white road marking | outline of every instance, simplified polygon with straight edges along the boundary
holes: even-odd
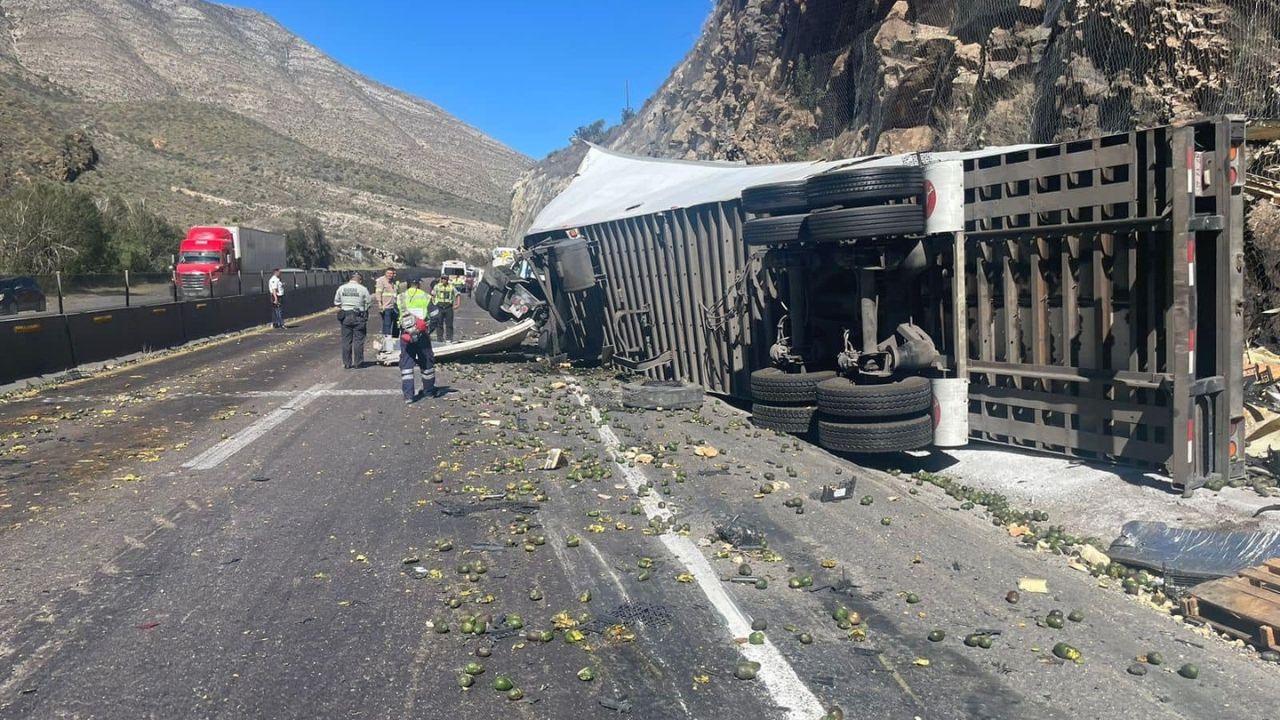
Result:
[[[321,396],[323,392],[333,387],[334,383],[321,383],[301,392],[283,406],[263,416],[239,432],[214,446],[184,464],[183,467],[198,470],[207,470],[212,469],[238,452],[301,409]]]
[[[827,714],[822,704],[801,680],[787,660],[767,637],[762,645],[742,645],[734,648],[747,659],[760,664],[759,677],[776,704],[785,711],[787,718],[819,718]],[[660,540],[672,555],[682,562],[712,605],[724,619],[733,638],[744,637],[751,633],[750,622],[746,615],[728,595],[707,559],[689,538],[671,533],[662,533]],[[639,496],[639,488],[648,481],[641,470],[618,461],[618,454],[621,444],[611,427],[602,421],[601,415],[571,376],[565,375],[577,403],[588,411],[601,441],[633,492]],[[670,511],[658,507],[658,496],[652,494],[638,498],[648,518],[668,519]]]

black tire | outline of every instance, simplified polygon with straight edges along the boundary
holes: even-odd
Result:
[[[815,405],[817,398],[816,386],[821,382],[836,377],[834,371],[819,371],[804,373],[789,373],[777,368],[770,367],[754,371],[751,375],[751,393],[753,402],[762,402],[774,405]]]
[[[922,196],[924,191],[924,177],[922,167],[901,167],[853,168],[820,174],[809,178],[805,188],[808,207],[815,209],[840,205],[850,207],[878,205],[888,201]]]
[[[771,214],[775,215],[803,213],[808,211],[807,184],[806,180],[796,180],[748,187],[741,192],[742,207],[745,212],[753,214]]]
[[[511,268],[504,266],[486,268],[482,282],[486,282],[494,289],[500,291],[505,291],[508,285],[520,279]]]
[[[816,406],[779,406],[755,403],[752,407],[752,424],[760,428],[774,430],[779,432],[797,434],[805,434],[813,431],[815,427],[814,422],[817,410]]]
[[[624,384],[621,389],[621,402],[624,407],[655,410],[660,409],[688,409],[701,408],[703,401],[704,389],[699,385],[677,381],[667,381],[650,380],[642,382]]]
[[[487,312],[490,296],[493,291],[492,287],[483,279],[474,286],[472,296],[476,304]]]
[[[779,215],[781,216],[749,219],[743,224],[743,235],[745,243],[749,246],[776,245],[793,243],[801,239],[807,215]]]
[[[885,384],[856,384],[842,377],[824,381],[817,386],[817,404],[824,415],[841,418],[884,418],[909,416],[932,411],[932,394],[930,381],[924,377],[912,376],[898,381]]]
[[[872,207],[860,207],[810,213],[806,228],[808,238],[817,242],[824,242],[923,234],[925,230],[925,219],[923,206],[916,204],[904,204]]]
[[[879,453],[898,452],[922,448],[932,443],[933,429],[931,416],[924,415],[919,417],[903,420],[862,423],[847,423],[820,419],[818,423],[819,445],[831,451],[853,453]]]

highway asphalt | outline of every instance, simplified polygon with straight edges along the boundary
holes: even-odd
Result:
[[[1185,625],[1067,565],[1067,558],[1025,550],[976,511],[964,511],[934,487],[862,468],[791,438],[754,429],[743,411],[713,398],[699,411],[627,411],[616,404],[617,377],[605,370],[545,366],[521,355],[440,366],[444,396],[403,405],[395,368],[340,369],[336,321],[326,314],[283,332],[258,332],[82,381],[12,396],[0,406],[0,718],[800,718],[837,706],[850,718],[1252,718],[1273,716],[1278,667]],[[734,518],[767,535],[767,550],[730,548],[714,537],[716,525]],[[873,504],[818,502],[821,485],[851,480]],[[458,318],[459,340],[494,327],[467,303]],[[1084,610],[1084,620],[1055,630],[1038,623],[1053,608]],[[1004,600],[1022,576],[1045,579],[1050,592]],[[1126,672],[1136,656],[1154,650],[1166,659],[1139,678]],[[979,629],[997,631],[991,650],[964,646],[963,637]],[[1081,649],[1083,664],[1060,661],[1049,650],[1061,640]],[[859,615],[856,627],[838,628],[832,613],[842,605]],[[468,615],[490,616],[485,634],[462,633]],[[736,679],[736,665],[748,659],[762,663],[756,679]],[[491,687],[500,674],[523,692],[518,701]],[[468,662],[485,666],[468,690],[458,684]],[[565,467],[540,469],[552,448],[566,452]],[[731,581],[741,571],[766,579],[767,588]],[[765,621],[764,644],[748,642],[751,622]],[[1195,681],[1174,674],[1187,661],[1201,668]],[[812,575],[813,588],[789,589],[789,578]],[[672,512],[676,528],[647,533]],[[526,637],[530,630],[553,630],[549,643]],[[783,503],[798,496],[803,514]]]

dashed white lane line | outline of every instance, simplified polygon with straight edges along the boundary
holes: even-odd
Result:
[[[336,383],[320,383],[297,394],[289,401],[279,408],[263,416],[234,435],[222,441],[185,463],[182,467],[198,470],[209,470],[220,464],[256,440],[296,412],[320,397]]]
[[[788,661],[767,637],[763,645],[742,645],[734,648],[747,659],[760,664],[759,676],[776,705],[783,709],[787,718],[795,720],[819,718],[826,714],[820,701],[800,679]],[[671,533],[662,533],[660,540],[670,553],[682,563],[712,605],[725,620],[732,638],[747,636],[751,631],[749,618],[725,591],[710,563],[689,538]],[[611,427],[602,421],[601,414],[571,376],[566,376],[576,402],[588,411],[601,441],[633,492],[639,497],[639,488],[648,481],[639,469],[618,461],[618,454],[621,444]],[[658,496],[651,494],[638,498],[648,518],[668,519],[670,512],[658,506]]]

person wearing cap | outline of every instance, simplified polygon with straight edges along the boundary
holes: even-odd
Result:
[[[341,327],[343,368],[350,369],[363,367],[364,359],[364,345],[367,328],[368,312],[372,302],[372,296],[362,283],[362,274],[353,271],[348,282],[340,286],[335,293],[334,304],[338,309],[337,317]]]
[[[421,278],[414,278],[409,281],[409,287],[399,298],[401,341],[400,367],[402,392],[406,404],[411,404],[421,397],[434,397],[436,392],[435,381],[434,356],[430,338],[432,315],[430,296],[421,290]],[[419,368],[422,378],[423,389],[421,395],[415,393],[414,367]]]

